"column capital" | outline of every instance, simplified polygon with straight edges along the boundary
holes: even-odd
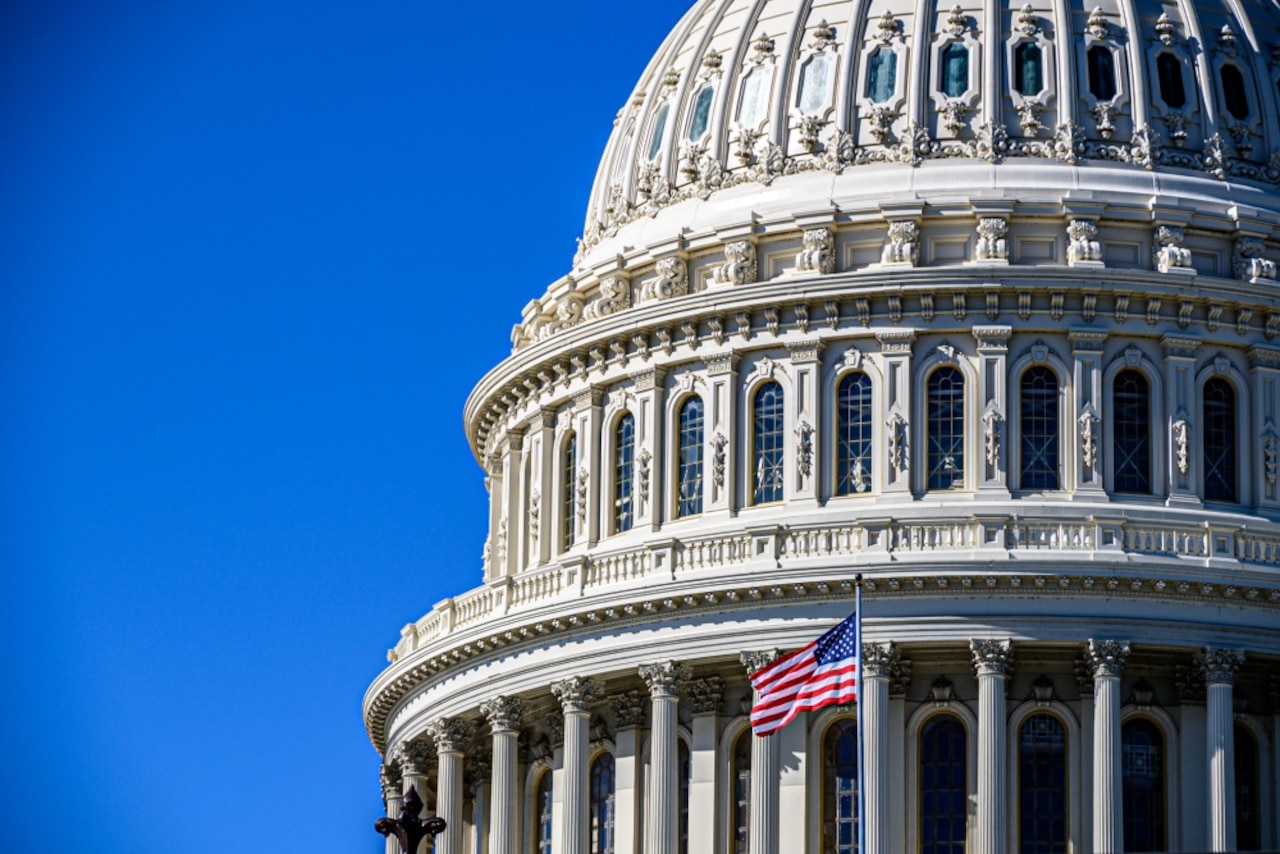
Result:
[[[395,760],[391,759],[380,767],[380,780],[383,800],[388,801],[401,796],[403,791],[403,775]]]
[[[694,715],[719,713],[723,690],[723,682],[719,677],[710,676],[702,679],[691,680],[685,687],[690,700],[690,706]]]
[[[589,677],[576,676],[554,683],[550,686],[552,693],[560,703],[566,712],[589,712],[591,704],[602,692],[602,686],[600,682]]]
[[[1128,641],[1108,640],[1097,640],[1090,638],[1086,650],[1086,662],[1094,679],[1110,676],[1119,677],[1123,671],[1127,657],[1130,652],[1130,647]]]
[[[609,696],[609,701],[613,708],[617,729],[623,729],[643,725],[646,706],[643,696],[640,691],[630,691]]]
[[[493,732],[506,731],[519,731],[524,711],[524,702],[515,697],[498,696],[490,699],[481,704],[480,711],[486,718]]]
[[[1012,643],[1011,639],[972,639],[970,644],[975,670],[979,676],[992,675],[1004,677],[1010,674],[1013,668]]]
[[[749,676],[753,676],[759,671],[781,656],[781,649],[746,651],[741,653],[740,660],[746,669]]]
[[[392,752],[392,762],[399,767],[402,776],[422,776],[426,775],[433,756],[429,743],[423,740],[413,740],[397,744]]]
[[[440,718],[429,725],[428,729],[439,754],[450,753],[462,753],[465,742],[470,738],[474,731],[474,726],[468,721],[458,718]]]
[[[891,678],[893,670],[900,660],[900,653],[894,641],[887,644],[866,643],[862,644],[862,661],[863,675],[867,678]]]
[[[690,670],[683,664],[673,660],[642,665],[638,669],[639,674],[646,683],[652,695],[656,697],[675,697],[681,684],[689,678]]]
[[[1197,653],[1195,659],[1197,667],[1202,674],[1206,684],[1232,684],[1239,665],[1244,661],[1245,655],[1244,650],[1222,648],[1206,647],[1203,651]]]

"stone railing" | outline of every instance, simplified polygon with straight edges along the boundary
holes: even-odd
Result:
[[[945,552],[954,557],[969,551],[984,561],[998,553],[1051,556],[1056,553],[1093,554],[1110,559],[1167,559],[1196,561],[1201,566],[1258,565],[1280,567],[1280,533],[1207,523],[1178,525],[1139,521],[1085,519],[1069,520],[1013,518],[985,518],[922,522],[888,520],[771,528],[681,540],[663,540],[660,548],[646,544],[623,551],[596,554],[507,577],[442,602],[420,620],[405,627],[388,659],[396,660],[457,630],[514,612],[530,611],[564,601],[672,581],[692,580],[726,570],[733,572],[786,569],[788,561],[837,558],[874,573],[877,566],[916,555]]]

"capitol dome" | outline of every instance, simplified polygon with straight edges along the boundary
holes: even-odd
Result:
[[[577,254],[566,276],[532,293],[512,332],[512,354],[480,380],[463,413],[467,434],[489,489],[488,536],[474,589],[439,603],[403,632],[363,704],[391,816],[410,785],[450,824],[435,846],[443,854],[854,854],[860,831],[873,854],[1258,850],[1280,847],[1280,210],[1280,5],[1258,2],[953,5],[872,0],[699,0],[664,41],[620,112],[598,169]],[[810,711],[769,737],[752,736],[750,672],[829,629],[852,610],[858,575],[864,587],[861,705]],[[852,761],[861,728],[866,762]]]

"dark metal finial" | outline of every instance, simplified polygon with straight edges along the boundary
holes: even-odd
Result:
[[[402,799],[399,819],[381,818],[375,822],[375,830],[384,836],[395,836],[400,844],[403,854],[417,854],[419,845],[425,839],[445,831],[446,823],[444,819],[434,816],[423,819],[418,817],[425,806],[412,784]]]

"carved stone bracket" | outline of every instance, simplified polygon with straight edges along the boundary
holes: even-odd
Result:
[[[796,272],[816,273],[822,275],[833,274],[836,270],[836,258],[834,252],[834,242],[831,229],[825,228],[805,229],[802,236],[803,247],[796,259]]]

